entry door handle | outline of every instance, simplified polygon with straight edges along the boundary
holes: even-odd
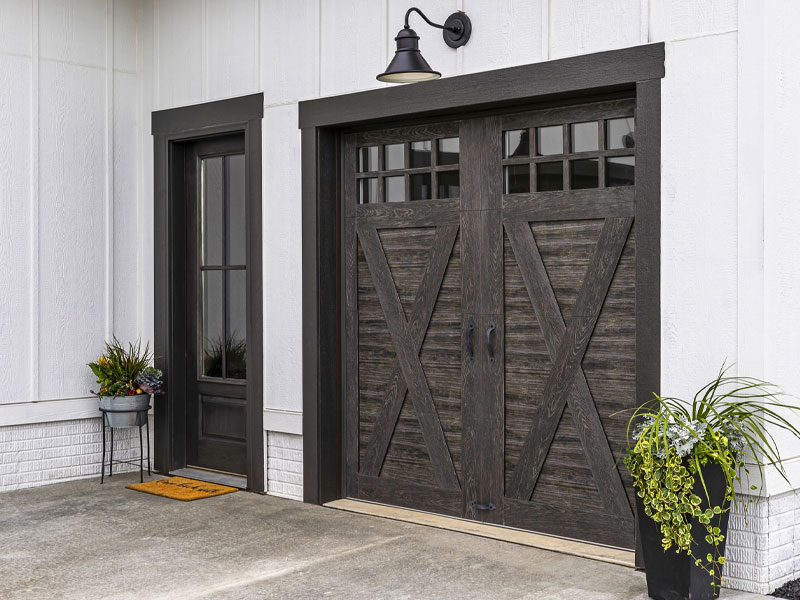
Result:
[[[466,345],[467,357],[470,363],[474,360],[474,356],[473,337],[475,327],[474,322],[470,319],[467,327],[466,334]]]
[[[489,362],[493,364],[495,359],[494,352],[494,348],[492,342],[492,335],[496,328],[495,324],[492,321],[489,325],[486,331],[486,340],[487,350],[489,358]]]

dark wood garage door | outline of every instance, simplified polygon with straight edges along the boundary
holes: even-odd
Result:
[[[345,483],[347,496],[628,548],[634,544],[631,482],[621,466],[627,416],[611,414],[635,406],[635,133],[633,100],[615,101],[345,135],[343,147],[345,335]]]

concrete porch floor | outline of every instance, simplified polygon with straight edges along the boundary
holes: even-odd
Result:
[[[96,478],[0,494],[0,599],[24,598],[114,599],[207,598],[241,599],[258,598],[495,598],[623,600],[646,600],[644,575],[629,568],[443,530],[303,504],[288,500],[242,492],[186,503],[124,489],[124,485],[138,480],[138,474],[116,475],[101,486]],[[722,599],[733,600],[767,598],[723,589]]]

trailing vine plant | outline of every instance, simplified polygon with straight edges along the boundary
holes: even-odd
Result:
[[[658,526],[662,535],[662,549],[686,553],[711,576],[712,585],[719,587],[725,558],[719,546],[725,540],[720,527],[722,516],[736,500],[736,485],[742,486],[742,473],[749,480],[749,467],[756,466],[763,482],[763,468],[772,464],[786,480],[778,448],[770,431],[771,426],[785,430],[800,440],[800,430],[786,418],[800,408],[780,401],[784,394],[775,386],[759,379],[726,375],[730,367],[723,366],[715,379],[700,389],[691,402],[653,394],[653,400],[635,410],[628,424],[628,437],[636,443],[629,449],[624,462],[632,475],[637,494],[642,500],[644,511]],[[724,499],[718,504],[713,504],[703,475],[703,467],[710,464],[719,465],[726,480]],[[705,527],[705,540],[714,550],[704,556],[695,556],[697,543],[692,534],[693,518]],[[695,493],[695,482],[700,480],[702,495]],[[758,485],[749,485],[750,490],[760,490]]]

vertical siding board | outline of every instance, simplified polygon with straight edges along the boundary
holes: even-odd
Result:
[[[464,2],[464,8],[473,23],[473,31],[469,42],[461,51],[463,55],[463,72],[476,72],[535,62],[543,59],[542,47],[543,31],[542,21],[543,5],[547,5],[550,0],[505,0],[501,2]],[[434,69],[440,70],[432,63]],[[439,35],[438,43],[442,43]]]
[[[689,2],[677,2],[670,0],[649,0],[649,38],[653,41],[669,41],[722,33],[737,29],[739,0],[693,0]]]
[[[257,64],[259,53],[257,31],[251,26],[257,0],[207,0],[206,8],[205,38],[207,43],[204,49],[207,81],[206,99],[211,100],[258,92]]]
[[[387,32],[385,1],[367,0],[352,0],[346,3],[322,1],[320,58],[321,64],[321,92],[323,96],[379,87],[383,85],[374,78],[386,68],[386,57],[385,53]]]
[[[29,332],[30,316],[32,308],[29,270],[32,256],[30,244],[32,216],[27,200],[30,196],[31,150],[31,122],[28,116],[31,105],[31,58],[19,56],[0,55],[0,291],[0,364],[5,365],[0,371],[0,389],[7,391],[0,398],[0,404],[23,402],[31,398],[29,371],[31,356],[36,346],[30,343]]]
[[[262,0],[261,11],[260,67],[261,75],[261,88],[264,92],[266,105],[275,104],[315,97],[318,92],[318,73],[317,68],[319,43],[317,25],[320,2],[316,0]]]
[[[263,206],[263,276],[264,346],[267,350],[264,363],[264,403],[266,407],[284,410],[301,410],[302,384],[302,371],[296,367],[302,362],[302,254],[299,242],[302,238],[300,161],[301,155],[301,136],[297,127],[297,104],[266,108],[263,120],[262,156],[264,165],[270,165],[262,172]]]
[[[106,65],[106,12],[108,7],[106,0],[74,0],[69,2],[62,0],[39,0],[40,54],[42,59],[62,61],[103,69]]]
[[[41,373],[40,398],[47,399],[87,396],[93,382],[84,363],[96,354],[105,336],[103,317],[105,310],[104,298],[105,188],[104,140],[105,107],[105,79],[103,70],[47,61],[40,66],[40,232],[40,303],[38,347]]]
[[[0,3],[0,52],[31,56],[31,49],[33,14],[33,3],[29,0],[6,0]]]
[[[137,66],[137,35],[140,26],[138,10],[139,6],[138,0],[112,0],[113,12],[113,69],[135,73]]]
[[[203,82],[203,39],[202,12],[194,0],[160,0],[157,5],[156,14],[157,84],[156,109],[162,109],[200,102],[203,98],[204,87]]]
[[[661,271],[662,391],[676,397],[691,397],[696,389],[708,381],[710,372],[719,367],[727,357],[734,360],[737,355],[737,218],[736,205],[738,172],[737,121],[737,37],[735,33],[676,42],[669,45],[666,57],[667,75],[661,85],[662,132],[661,145],[664,160],[661,166],[662,217],[661,221],[663,262]],[[709,168],[706,144],[713,144],[713,168]],[[714,100],[698,102],[699,98]]]
[[[638,45],[641,38],[641,0],[572,0],[568,2],[551,2],[550,11],[551,24],[550,57],[557,58]]]
[[[140,298],[138,270],[140,240],[138,188],[137,121],[136,75],[116,71],[114,75],[113,106],[113,145],[111,155],[111,173],[113,177],[111,184],[113,210],[111,215],[113,227],[112,248],[113,334],[123,341],[136,339],[140,332],[138,315]]]

